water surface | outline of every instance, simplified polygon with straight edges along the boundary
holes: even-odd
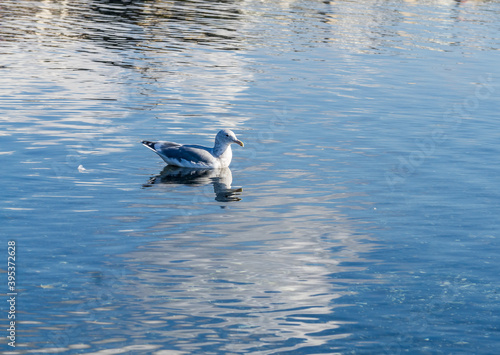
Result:
[[[0,204],[4,245],[15,239],[17,247],[17,347],[13,349],[2,336],[3,350],[15,353],[105,354],[112,353],[169,354],[301,354],[494,353],[500,344],[498,235],[499,193],[498,66],[500,4],[496,1],[297,1],[293,2],[117,1],[74,1],[4,1],[0,7],[1,115],[2,198]],[[220,128],[231,128],[246,145],[237,148],[229,171],[189,173],[165,168],[163,162],[139,141],[161,139],[209,145]]]

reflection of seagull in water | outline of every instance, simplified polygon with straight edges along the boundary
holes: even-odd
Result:
[[[231,188],[232,180],[231,170],[229,168],[213,169],[196,169],[171,166],[166,166],[160,174],[151,178],[143,187],[150,187],[155,184],[182,184],[194,186],[199,186],[206,185],[210,183],[213,184],[215,196],[216,194],[215,200],[222,202],[240,201],[239,194],[240,196],[243,188]]]
[[[151,149],[161,157],[167,164],[187,168],[215,169],[222,168],[226,168],[230,165],[232,158],[231,144],[236,143],[243,147],[244,143],[237,139],[236,135],[228,129],[220,130],[215,139],[215,144],[213,148],[210,148],[197,145],[183,145],[172,142],[160,141],[156,142],[142,141],[142,144]]]

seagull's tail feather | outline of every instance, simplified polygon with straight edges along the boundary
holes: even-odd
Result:
[[[155,146],[156,142],[154,142],[143,140],[141,143],[150,149],[154,151],[156,151]]]

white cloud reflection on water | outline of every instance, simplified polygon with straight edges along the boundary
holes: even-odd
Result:
[[[248,192],[254,200],[241,209],[236,205],[217,213],[200,213],[189,217],[181,216],[177,218],[170,216],[149,230],[156,234],[165,234],[164,238],[124,255],[132,275],[129,281],[120,292],[131,296],[141,304],[148,304],[146,314],[136,314],[133,321],[138,322],[157,319],[154,331],[185,351],[199,350],[196,338],[208,337],[220,351],[256,351],[260,347],[283,351],[297,350],[302,347],[323,345],[332,340],[350,336],[337,330],[344,322],[335,319],[335,308],[351,306],[342,303],[341,297],[349,293],[345,288],[346,284],[363,282],[374,283],[383,280],[338,279],[333,283],[329,275],[347,272],[363,271],[368,260],[362,256],[377,245],[366,235],[360,235],[349,220],[332,210],[330,204],[341,196],[333,195],[324,196],[321,201],[299,188],[280,188],[278,197],[269,187]],[[168,232],[177,225],[188,221],[192,227],[178,234]],[[163,330],[161,320],[176,319],[176,325]],[[186,319],[203,319],[202,324],[193,328]],[[287,339],[296,339],[297,345],[282,348]],[[221,338],[221,333],[229,332],[231,341]],[[161,214],[161,205],[155,205],[155,214]],[[258,339],[258,343],[250,342],[251,338]]]

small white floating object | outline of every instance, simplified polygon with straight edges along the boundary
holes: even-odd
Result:
[[[87,170],[82,166],[84,165],[79,165],[78,167],[78,171],[81,173],[85,172]]]

